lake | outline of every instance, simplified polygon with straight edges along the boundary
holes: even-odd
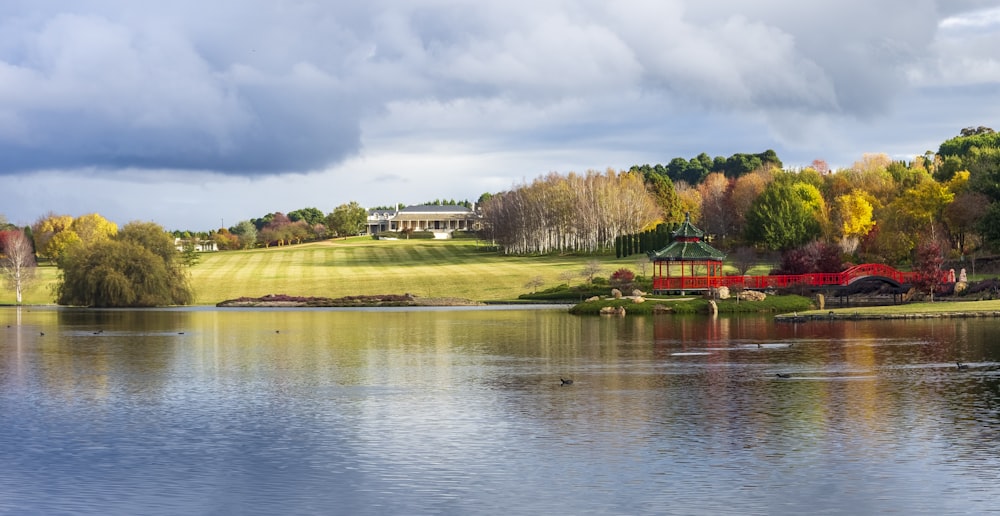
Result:
[[[778,325],[768,317],[578,317],[557,308],[327,310],[233,309],[92,310],[0,307],[0,514],[746,514],[845,513],[953,514],[997,511],[1000,491],[1000,319],[816,322]]]

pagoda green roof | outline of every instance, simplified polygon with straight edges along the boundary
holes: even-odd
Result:
[[[648,252],[649,258],[653,261],[694,261],[698,260],[721,261],[725,260],[725,254],[702,241],[681,241],[679,240],[658,251],[652,251]]]
[[[686,213],[684,222],[672,234],[673,238],[703,238],[704,232],[695,226],[690,221],[690,215]]]

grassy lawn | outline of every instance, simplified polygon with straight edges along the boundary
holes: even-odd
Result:
[[[51,289],[56,283],[58,276],[58,269],[53,265],[42,264],[36,268],[35,279],[27,290],[22,293],[23,303],[27,305],[35,305],[54,304],[55,297]],[[0,305],[11,305],[15,304],[16,299],[14,291],[8,289],[5,280],[0,279]]]
[[[814,310],[806,312],[799,312],[800,316],[823,315],[832,312],[838,315],[845,315],[858,314],[863,316],[869,315],[930,314],[938,314],[968,312],[983,312],[1000,311],[1000,300],[984,300],[982,301],[946,301],[911,303],[896,305],[851,307],[822,310]]]
[[[325,241],[299,245],[242,251],[209,253],[200,256],[200,262],[190,270],[197,304],[210,304],[242,296],[256,297],[268,294],[337,297],[352,295],[409,293],[420,297],[457,297],[478,300],[510,300],[530,290],[526,285],[531,279],[540,276],[544,282],[543,288],[561,283],[559,276],[564,273],[579,273],[587,262],[596,257],[573,256],[510,257],[483,250],[472,240],[414,240],[378,241],[365,237]],[[611,256],[596,258],[606,265],[600,274],[606,277],[619,267],[635,268],[635,258],[618,260]]]
[[[608,277],[616,269],[625,267],[641,273],[636,263],[639,257],[616,259],[612,256],[505,256],[485,250],[472,240],[416,240],[376,241],[366,236],[343,240],[333,240],[264,249],[199,254],[199,263],[190,269],[191,282],[195,292],[195,304],[210,305],[223,300],[246,296],[256,297],[268,294],[337,297],[352,295],[409,293],[421,297],[457,297],[478,300],[512,300],[531,290],[526,284],[539,275],[544,283],[538,289],[555,286],[563,282],[558,276],[568,272],[577,275],[571,283],[583,282],[579,274],[589,260],[598,260],[606,266],[597,276]],[[40,266],[37,271],[37,280],[24,295],[24,304],[51,304],[55,301],[50,287],[56,283],[58,271],[54,266]],[[14,293],[0,287],[0,304],[14,304]]]

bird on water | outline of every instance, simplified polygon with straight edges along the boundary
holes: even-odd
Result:
[[[777,372],[776,377],[781,378],[791,378],[791,374],[787,373],[778,373]]]
[[[962,362],[956,362],[956,365],[959,370],[968,369],[969,367],[969,365],[961,363]]]
[[[566,379],[560,378],[561,384],[562,385],[571,385],[573,384],[573,380],[571,379]]]

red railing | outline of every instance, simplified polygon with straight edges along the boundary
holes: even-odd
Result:
[[[653,287],[654,291],[704,290],[721,286],[760,290],[774,288],[785,288],[795,286],[831,286],[838,285],[845,286],[860,278],[872,276],[879,276],[891,279],[901,284],[912,283],[918,274],[914,272],[903,272],[884,264],[870,263],[855,266],[838,273],[815,273],[796,275],[758,275],[754,276],[730,275],[710,278],[706,277],[680,277],[654,278]],[[948,273],[941,270],[941,283],[947,281]]]

